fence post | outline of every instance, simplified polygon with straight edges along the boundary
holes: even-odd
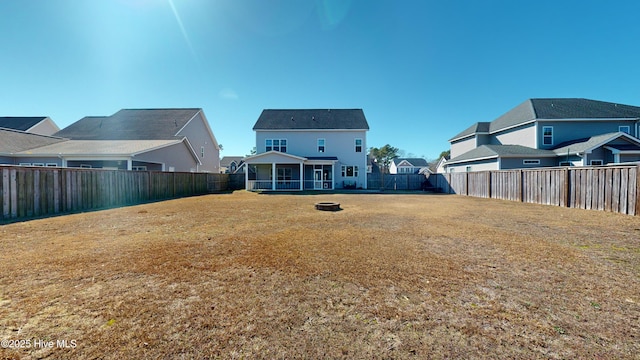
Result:
[[[520,202],[524,202],[524,183],[523,170],[519,170],[516,176],[517,176],[517,187],[518,197]]]
[[[492,183],[492,172],[490,171],[488,172],[487,183],[487,190],[488,198],[492,198],[492,193],[491,189]]]
[[[635,209],[635,216],[640,216],[640,165],[638,165],[636,171],[636,195],[635,202],[636,200]]]
[[[570,197],[571,199],[570,192],[570,176],[569,178],[570,173],[568,168],[566,168],[562,171],[564,171],[564,180],[563,189],[564,193],[563,196],[564,206],[566,207],[570,207]]]

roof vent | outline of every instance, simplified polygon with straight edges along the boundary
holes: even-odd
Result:
[[[292,121],[294,121],[294,117],[292,115],[291,120]]]
[[[312,116],[312,121],[315,121],[315,116]]]

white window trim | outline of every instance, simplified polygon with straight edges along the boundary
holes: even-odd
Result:
[[[342,165],[341,168],[341,174],[343,178],[357,178],[359,175],[359,169],[357,165]],[[349,168],[352,167],[353,169],[353,175],[351,176],[348,175],[347,168]]]
[[[321,153],[325,153],[326,151],[326,139],[324,138],[318,138],[317,141],[317,152]],[[320,145],[320,143],[322,140],[322,145]],[[321,148],[322,146],[322,151],[321,151],[320,147]]]
[[[265,151],[277,151],[286,153],[288,149],[288,140],[285,138],[268,138],[270,139],[265,139]],[[278,150],[276,150],[274,144],[273,146],[274,141],[278,141],[279,145],[278,146]],[[271,141],[271,149],[268,149],[269,146],[267,144],[268,141]],[[286,148],[285,149],[285,151],[281,151],[282,147]],[[282,143],[284,141],[285,145],[283,146]]]
[[[554,127],[552,126],[543,126],[542,129],[542,140],[543,140],[542,144],[545,146],[550,145],[554,145]],[[546,128],[551,129],[551,135],[545,135],[545,130]],[[545,143],[545,139],[546,137],[550,137],[551,141],[549,144]]]
[[[599,159],[591,159],[590,161],[590,165],[593,166],[600,166],[604,165],[604,164],[603,160]],[[594,162],[599,162],[599,164],[594,164]]]
[[[523,159],[523,165],[538,165],[540,164],[540,160],[538,159]]]
[[[354,141],[354,148],[355,152],[363,152],[363,146],[364,143],[362,138],[355,138]],[[360,151],[358,151],[358,146],[360,147]],[[360,141],[360,145],[358,145],[358,141]]]
[[[624,125],[626,126],[619,126],[619,127],[618,131],[621,132],[625,133],[630,135],[631,133],[631,127],[628,125]],[[623,128],[625,128],[628,130],[623,130]]]

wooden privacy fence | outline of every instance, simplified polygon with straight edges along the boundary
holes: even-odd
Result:
[[[34,217],[136,204],[152,201],[204,194],[228,189],[229,177],[225,174],[135,171],[88,169],[0,166],[0,221]]]
[[[386,174],[382,175],[381,173],[369,173],[367,176],[367,188],[370,189],[403,190],[418,190],[422,189],[423,183],[426,179],[425,175],[417,174]]]
[[[600,210],[632,215],[640,215],[640,166],[618,166],[614,167],[557,168],[522,170],[511,170],[441,174],[435,174],[428,177],[431,184],[442,192],[469,196],[500,199],[575,208]]]

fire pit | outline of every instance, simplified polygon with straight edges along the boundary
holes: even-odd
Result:
[[[315,204],[315,208],[318,210],[327,211],[336,211],[341,210],[340,207],[340,203],[332,202],[320,202]]]

